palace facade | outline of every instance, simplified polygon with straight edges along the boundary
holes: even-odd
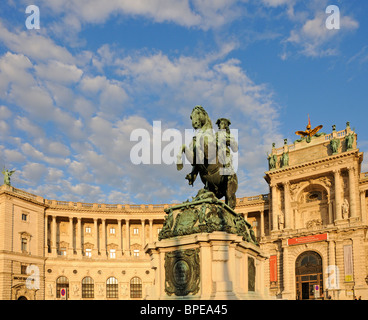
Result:
[[[346,129],[339,131],[334,130],[329,134],[320,134],[288,144],[286,140],[281,148],[273,147],[269,159],[269,168],[264,177],[270,188],[269,194],[238,198],[235,211],[243,216],[252,226],[266,260],[262,277],[271,298],[292,299],[353,299],[357,297],[368,300],[368,238],[367,207],[368,173],[360,172],[364,154],[357,149],[357,136],[347,123]],[[166,215],[164,209],[172,205],[134,205],[87,203],[49,200],[5,184],[0,189],[0,300],[30,299],[44,300],[63,299],[144,299],[150,287],[155,281],[150,259],[144,249],[147,244],[157,241]]]

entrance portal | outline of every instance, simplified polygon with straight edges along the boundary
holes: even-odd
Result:
[[[298,256],[296,263],[295,269],[296,279],[296,300],[306,300],[315,299],[323,296],[323,285],[322,264],[322,260],[321,256],[317,253],[313,251],[307,251]]]

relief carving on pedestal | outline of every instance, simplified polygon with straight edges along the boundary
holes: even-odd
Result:
[[[195,295],[199,291],[200,275],[199,249],[187,249],[185,250],[178,250],[171,252],[167,252],[165,255],[165,291],[169,296],[173,294],[177,296],[185,296],[189,294]]]

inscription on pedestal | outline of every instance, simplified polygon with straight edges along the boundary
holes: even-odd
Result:
[[[185,296],[189,294],[195,295],[199,291],[200,275],[199,249],[188,249],[184,250],[178,250],[171,252],[165,253],[165,292],[169,295],[175,294],[177,296]]]

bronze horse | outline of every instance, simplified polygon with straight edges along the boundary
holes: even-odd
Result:
[[[205,109],[201,106],[195,106],[190,117],[192,121],[192,127],[197,131],[188,148],[185,144],[183,144],[177,157],[178,158],[177,169],[180,170],[183,168],[182,161],[182,154],[184,153],[186,157],[193,167],[191,172],[185,177],[192,186],[198,174],[198,172],[204,185],[204,189],[213,192],[218,199],[225,197],[225,203],[234,210],[236,203],[236,193],[238,186],[237,176],[233,170],[223,170],[228,168],[233,164],[223,161],[219,161],[219,154],[230,153],[226,145],[219,142],[219,136],[213,132],[212,123]],[[237,143],[235,148],[231,145],[233,151],[237,151]]]

